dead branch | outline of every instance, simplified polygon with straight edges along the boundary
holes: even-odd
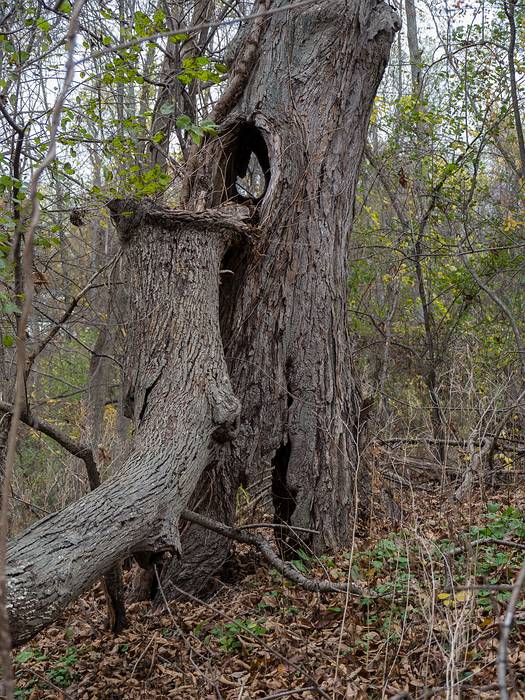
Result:
[[[350,593],[354,595],[364,596],[367,592],[353,584],[346,585],[324,580],[319,581],[310,579],[297,570],[293,565],[281,559],[272,548],[267,540],[260,535],[244,532],[240,529],[231,527],[186,509],[180,514],[183,518],[233,540],[256,547],[267,562],[285,577],[309,591],[317,593],[329,592],[342,593]]]
[[[100,479],[92,450],[88,445],[71,439],[68,435],[59,430],[52,425],[32,415],[29,408],[27,407],[20,412],[20,421],[29,427],[48,436],[72,455],[84,461],[89,482],[90,488],[93,489],[100,485]],[[0,401],[0,411],[10,414],[14,413],[14,406],[4,401]]]
[[[511,629],[513,624],[516,608],[521,595],[522,589],[525,583],[525,559],[513,586],[513,591],[501,627],[500,643],[499,644],[497,658],[497,672],[500,695],[501,700],[508,700],[508,694],[506,678],[507,674],[508,643]]]
[[[485,544],[497,544],[503,546],[519,549],[525,549],[525,544],[503,539],[499,539],[490,537],[481,538],[457,547],[449,552],[448,555],[455,555],[470,548]]]

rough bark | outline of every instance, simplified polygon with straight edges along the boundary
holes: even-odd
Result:
[[[248,159],[254,153],[267,179],[267,191],[255,204],[260,223],[256,245],[229,250],[224,267],[234,272],[223,281],[222,329],[231,379],[242,406],[241,432],[230,455],[222,455],[221,471],[239,474],[246,481],[255,480],[265,466],[273,468],[273,496],[276,517],[292,525],[320,530],[310,543],[318,551],[348,542],[357,510],[367,511],[368,474],[359,456],[360,394],[352,363],[346,318],[347,238],[352,225],[354,195],[371,107],[398,23],[397,16],[383,2],[370,1],[342,2],[275,14],[269,20],[258,50],[258,59],[240,99],[222,120],[219,139],[207,143],[191,183],[190,206],[212,206],[228,199],[242,199],[235,186],[236,179],[244,176]]]
[[[238,210],[235,219],[220,211],[192,215],[152,208],[144,209],[127,202],[119,208],[119,230],[128,261],[130,298],[129,339],[126,371],[128,394],[134,410],[135,448],[119,473],[63,511],[37,522],[10,545],[8,552],[8,606],[14,643],[21,643],[58,616],[66,604],[92,585],[106,571],[127,555],[180,551],[178,520],[217,446],[231,439],[238,427],[239,403],[232,391],[224,358],[218,320],[219,288],[219,266],[226,244],[249,228],[240,222]]]
[[[66,510],[37,523],[10,546],[8,562],[9,610],[14,640],[22,642],[59,615],[62,609],[119,560],[133,553],[146,563],[161,552],[180,550],[178,521],[191,496],[218,520],[232,520],[235,489],[240,479],[248,482],[266,465],[272,465],[276,516],[290,524],[320,530],[311,545],[318,550],[348,542],[358,505],[366,512],[368,477],[359,456],[360,394],[352,365],[346,319],[346,245],[352,222],[354,194],[370,111],[397,24],[397,17],[379,0],[337,1],[329,7],[314,5],[270,16],[256,59],[250,47],[250,76],[236,82],[235,101],[222,106],[220,137],[205,144],[205,157],[190,185],[191,202],[198,211],[136,210],[130,203],[120,208],[120,232],[128,262],[130,299],[129,344],[125,370],[128,405],[135,419],[134,449],[118,474]],[[221,206],[230,200],[243,201],[235,181],[244,177],[251,155],[258,159],[267,187],[250,211],[259,224],[256,238],[247,244],[246,207]],[[193,554],[206,559],[209,572],[223,561],[225,550],[206,539],[190,538],[184,553],[190,584],[196,576],[187,566]],[[233,445],[226,444],[237,429],[240,408],[232,384],[243,404],[242,427]],[[216,484],[207,505],[201,493]],[[218,275],[220,263],[232,274]]]

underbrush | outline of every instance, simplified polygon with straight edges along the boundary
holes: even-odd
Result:
[[[298,550],[294,565],[303,575],[345,583],[348,579],[363,589],[363,596],[309,593],[257,560],[255,570],[234,587],[223,587],[211,602],[173,604],[168,611],[155,612],[147,603],[130,607],[130,628],[116,639],[104,631],[104,604],[98,589],[70,609],[67,616],[17,653],[16,662],[17,696],[20,700],[61,697],[88,698],[180,698],[242,700],[276,697],[382,698],[404,693],[406,698],[497,698],[495,662],[500,628],[512,585],[525,555],[525,523],[521,491],[511,494],[493,494],[490,502],[459,510],[452,502],[444,506],[439,496],[404,503],[403,526],[390,532],[384,522],[377,522],[366,538],[356,539],[353,549],[330,556],[314,556],[306,547]],[[525,641],[523,633],[525,606],[519,605],[509,645],[508,679],[519,698],[525,693]]]

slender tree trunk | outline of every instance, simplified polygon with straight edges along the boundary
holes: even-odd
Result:
[[[3,345],[1,337],[0,339],[0,399],[12,403],[13,396],[14,380],[13,371],[14,363],[11,358],[7,357],[8,351]],[[3,483],[8,436],[11,422],[11,415],[0,411],[0,484]]]
[[[440,362],[435,335],[435,325],[424,273],[421,263],[423,238],[427,221],[424,225],[420,226],[414,246],[414,255],[416,276],[418,285],[418,293],[422,309],[426,350],[425,367],[423,378],[427,388],[431,407],[431,420],[433,435],[436,441],[436,458],[443,463],[446,456],[446,423],[439,396],[438,370]],[[421,64],[422,54],[419,41],[416,7],[414,0],[405,0],[407,37],[409,50],[412,86],[412,96],[419,109],[424,109],[423,99],[422,68]],[[414,183],[423,182],[421,165],[425,152],[425,145],[427,140],[422,123],[417,125],[417,140],[420,159],[415,166]],[[422,198],[422,209],[426,209],[426,201]]]
[[[422,52],[419,45],[419,37],[418,30],[416,9],[414,0],[405,0],[407,38],[409,50],[411,74],[413,96],[417,98],[421,96],[422,83],[421,82],[421,64]]]
[[[525,179],[525,141],[519,103],[519,97],[516,76],[515,54],[516,44],[516,21],[515,16],[516,0],[505,0],[504,4],[504,8],[509,24],[510,32],[510,36],[508,48],[508,62],[510,86],[513,111],[516,134],[519,148],[520,164],[520,175],[521,179]]]

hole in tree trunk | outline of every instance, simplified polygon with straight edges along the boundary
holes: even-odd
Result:
[[[219,177],[223,179],[218,184],[216,191],[221,192],[220,201],[232,201],[257,203],[262,200],[267,190],[271,176],[269,156],[265,140],[261,132],[255,125],[248,122],[241,122],[236,125],[224,141],[224,151],[223,162],[219,170]]]
[[[235,309],[238,293],[242,286],[245,276],[246,269],[249,263],[249,246],[246,241],[242,241],[229,247],[225,253],[221,262],[221,266],[219,296],[219,315],[221,334],[228,367],[230,358],[228,357],[227,348],[231,333],[235,313]]]
[[[286,525],[291,523],[292,516],[296,507],[296,502],[295,495],[289,487],[287,481],[288,466],[291,453],[291,443],[289,439],[286,443],[282,443],[276,451],[272,461],[272,497],[274,508],[275,523]],[[296,542],[290,536],[290,529],[284,526],[276,529],[275,533],[277,542],[281,555],[288,559],[293,558],[296,553]]]

